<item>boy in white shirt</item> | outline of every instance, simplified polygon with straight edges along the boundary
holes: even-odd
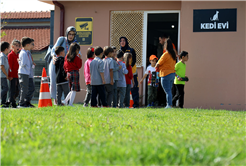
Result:
[[[141,80],[140,79],[140,84],[142,84],[143,80],[148,76],[149,76],[148,79],[148,99],[147,101],[148,107],[153,106],[155,106],[155,102],[157,101],[157,96],[158,80],[158,73],[156,71],[155,66],[157,62],[158,58],[154,55],[151,55],[149,59],[151,64],[151,65],[148,66],[146,70],[145,74]]]
[[[27,37],[23,37],[21,40],[21,43],[23,48],[20,52],[19,57],[19,67],[18,72],[20,88],[20,97],[19,104],[18,108],[27,107],[36,107],[30,103],[31,100],[33,96],[35,89],[34,83],[33,80],[34,73],[33,70],[35,68],[35,64],[31,55],[31,52],[30,52],[34,47],[34,40],[31,38]]]

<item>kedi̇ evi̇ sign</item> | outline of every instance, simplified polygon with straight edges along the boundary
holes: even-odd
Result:
[[[237,9],[203,9],[201,10],[194,10],[193,13],[193,32],[211,32],[230,31],[236,31],[237,15]]]

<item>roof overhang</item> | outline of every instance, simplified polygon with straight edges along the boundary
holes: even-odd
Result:
[[[39,1],[52,5],[54,5],[52,1],[53,0],[39,0]]]

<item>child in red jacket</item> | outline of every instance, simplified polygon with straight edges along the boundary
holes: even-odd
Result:
[[[126,67],[128,71],[128,74],[125,74],[126,84],[126,91],[124,103],[125,103],[125,107],[129,108],[130,104],[130,97],[131,85],[133,77],[132,69],[131,64],[132,58],[132,54],[130,53],[125,53],[124,55],[124,59]]]
[[[16,99],[18,97],[19,93],[19,85],[18,72],[19,64],[17,59],[19,58],[19,52],[21,48],[21,44],[19,40],[14,39],[11,44],[12,49],[11,51],[8,55],[9,68],[9,72],[8,74],[10,86],[9,93],[9,98],[8,100],[11,105],[12,108],[16,108],[17,107],[15,98]]]
[[[75,100],[76,92],[80,92],[79,74],[79,70],[82,66],[82,58],[80,54],[79,55],[80,47],[77,43],[72,43],[70,46],[69,50],[66,57],[65,56],[64,67],[65,72],[67,72],[67,76],[71,90],[66,97],[66,98],[63,102],[66,106],[68,101],[69,99],[69,106],[73,106],[74,98]]]

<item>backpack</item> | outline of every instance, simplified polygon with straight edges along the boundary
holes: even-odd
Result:
[[[50,45],[49,46],[47,52],[44,58],[45,61],[49,64],[52,59],[51,53],[51,49],[52,50],[54,46]],[[65,38],[64,36],[63,41],[61,44],[62,46],[65,41]]]

